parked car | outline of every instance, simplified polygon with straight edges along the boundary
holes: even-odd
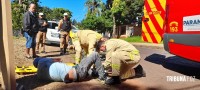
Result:
[[[58,31],[58,22],[54,21],[48,21],[48,24],[49,26],[47,30],[46,39],[46,44],[60,44],[60,31]],[[77,28],[73,25],[72,24],[72,28],[71,32],[75,33],[80,29]]]

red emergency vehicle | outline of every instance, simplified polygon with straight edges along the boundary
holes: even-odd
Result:
[[[144,9],[144,15],[142,19],[142,39],[147,42],[158,43],[159,43],[163,40],[165,50],[175,55],[179,56],[195,61],[200,62],[200,0],[190,0],[192,1],[184,0],[145,0]]]

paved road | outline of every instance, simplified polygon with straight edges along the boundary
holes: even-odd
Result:
[[[200,80],[192,78],[192,77],[199,78],[200,78],[200,71],[199,73],[200,67],[200,63],[196,63],[185,60],[176,56],[174,56],[165,51],[163,50],[165,49],[159,48],[159,49],[151,47],[152,48],[144,47],[136,47],[140,50],[142,58],[142,59],[141,63],[145,70],[147,74],[147,77],[143,78],[138,78],[137,80],[144,84],[146,86],[151,86],[156,87],[158,86],[167,89],[176,89],[180,90],[187,89],[196,90],[200,90]],[[181,81],[176,80],[172,80],[170,79],[182,78],[180,77],[185,78],[183,77],[190,78],[185,81],[183,78]],[[189,77],[190,75],[191,77]]]
[[[59,89],[67,89],[71,90],[72,89],[76,89],[80,90],[80,89],[84,90],[89,89],[105,89],[128,90],[132,89],[137,90],[166,90],[170,89],[184,90],[182,89],[191,90],[200,90],[200,80],[196,78],[200,78],[200,74],[199,72],[200,68],[200,64],[198,63],[192,63],[188,61],[172,55],[167,52],[163,50],[163,48],[152,47],[148,47],[137,45],[136,47],[139,49],[142,57],[141,65],[143,66],[148,76],[140,78],[129,79],[125,81],[120,85],[112,86],[106,86],[101,84],[98,80],[94,79],[88,81],[82,82],[71,83],[65,84],[61,82],[49,82],[39,81],[36,77],[35,75],[24,76],[21,78],[17,79],[17,83],[18,82],[25,85],[31,89],[54,89],[52,90]],[[53,57],[61,57],[64,61],[65,62],[74,62],[73,59],[74,56],[72,55],[63,56],[59,56],[59,47],[52,46],[48,46],[47,49],[47,55],[42,55],[40,56]],[[179,81],[175,78],[183,78],[183,80]],[[188,80],[184,81],[184,79],[185,78]],[[196,77],[194,78],[196,79],[192,78],[192,77]]]

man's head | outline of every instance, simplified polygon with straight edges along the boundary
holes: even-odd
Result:
[[[106,36],[105,36],[101,38],[100,41],[106,41],[110,38]]]
[[[64,19],[68,19],[68,13],[64,13],[63,16],[64,14]]]
[[[105,52],[106,50],[106,48],[105,41],[99,41],[97,45],[97,48],[96,48],[98,52]]]
[[[44,16],[44,14],[43,13],[39,13],[39,18],[43,18]]]
[[[36,13],[36,5],[33,3],[32,2],[29,6],[29,11],[34,13],[35,11]]]

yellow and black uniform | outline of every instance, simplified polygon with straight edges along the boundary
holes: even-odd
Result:
[[[104,63],[103,64],[105,68],[109,68],[112,69],[110,77],[111,76],[120,76],[122,78],[127,78],[132,76],[136,73],[134,72],[133,72],[132,68],[139,63],[140,59],[140,55],[139,52],[134,46],[127,42],[123,40],[117,39],[112,39],[105,41],[104,45],[106,46],[106,59]],[[127,75],[128,73],[128,77]]]
[[[80,30],[75,34],[77,35],[76,38],[77,36],[76,40],[73,40],[74,45],[75,45],[76,54],[75,58],[76,56],[75,60],[76,58],[76,63],[77,65],[80,61],[81,55],[81,49],[83,49],[87,55],[87,56],[91,54],[95,49],[95,46],[98,41],[102,38],[102,35],[94,31],[90,30]]]
[[[66,52],[66,50],[68,45],[69,33],[71,29],[71,21],[69,20],[65,20],[63,19],[59,21],[58,29],[60,30],[60,43],[61,55],[65,54]]]

